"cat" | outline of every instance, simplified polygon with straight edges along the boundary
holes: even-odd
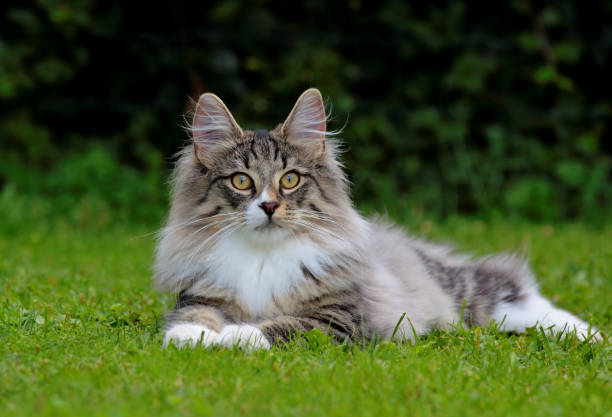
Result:
[[[166,315],[164,345],[191,346],[234,346],[262,350],[292,339],[298,333],[318,328],[340,342],[367,341],[374,337],[385,339],[412,339],[433,329],[450,329],[455,325],[484,326],[495,320],[503,331],[522,332],[536,324],[551,333],[574,332],[582,339],[599,340],[602,336],[581,319],[554,306],[539,293],[535,279],[525,262],[513,255],[498,255],[475,260],[454,253],[452,248],[419,240],[381,219],[365,219],[353,208],[339,156],[339,144],[326,129],[327,119],[322,95],[312,87],[301,95],[284,123],[271,130],[242,130],[220,98],[208,92],[199,97],[190,130],[193,141],[180,152],[172,177],[171,207],[166,226],[160,231],[153,274],[158,288],[177,293],[176,307]]]

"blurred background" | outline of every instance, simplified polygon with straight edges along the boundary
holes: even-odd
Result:
[[[612,2],[564,1],[538,2],[521,0],[505,2],[300,1],[132,2],[105,0],[2,2],[0,22],[0,208],[5,225],[61,216],[79,224],[103,226],[115,222],[160,222],[167,208],[167,176],[172,165],[172,156],[187,139],[182,115],[189,110],[191,99],[208,90],[221,96],[243,128],[270,128],[283,121],[300,93],[310,86],[318,86],[334,111],[330,129],[344,128],[345,162],[353,185],[351,189],[360,209],[386,211],[397,217],[462,215],[518,217],[544,223],[577,219],[598,223],[606,220],[612,208],[612,88]]]

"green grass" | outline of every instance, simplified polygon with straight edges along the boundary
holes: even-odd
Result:
[[[612,347],[608,341],[596,346],[570,339],[548,340],[535,330],[525,335],[501,335],[493,328],[436,332],[412,345],[384,343],[358,348],[332,345],[322,334],[309,334],[309,342],[252,353],[230,350],[192,350],[161,349],[161,315],[172,303],[172,296],[154,292],[149,279],[154,243],[149,229],[138,226],[79,230],[60,222],[52,226],[43,224],[2,228],[0,234],[0,415],[148,416],[207,415],[231,416],[350,415],[394,416],[563,415],[612,416]],[[480,254],[507,249],[526,250],[541,283],[543,292],[561,306],[589,320],[610,334],[612,307],[612,225],[596,228],[578,224],[551,226],[452,219],[441,224],[412,222],[414,232],[439,240],[454,241],[460,249]]]

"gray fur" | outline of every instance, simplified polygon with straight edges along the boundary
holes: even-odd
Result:
[[[584,331],[584,323],[565,312],[554,308],[538,294],[534,278],[523,260],[513,256],[500,255],[476,260],[454,253],[451,248],[414,239],[398,228],[381,219],[366,220],[355,211],[349,198],[347,181],[337,157],[337,143],[330,139],[321,143],[319,134],[324,122],[314,116],[323,114],[319,91],[308,90],[308,106],[320,107],[306,110],[300,99],[284,124],[271,131],[244,131],[238,127],[226,107],[206,94],[205,106],[217,106],[213,114],[227,114],[228,120],[214,120],[214,126],[204,126],[199,132],[212,133],[214,141],[207,143],[205,133],[182,151],[173,175],[172,206],[167,226],[161,231],[154,276],[160,288],[178,292],[176,308],[165,317],[168,330],[180,323],[195,323],[217,332],[229,325],[245,323],[260,329],[270,344],[289,340],[297,333],[317,328],[342,341],[366,340],[375,335],[389,339],[404,312],[408,319],[399,325],[396,338],[411,338],[414,331],[420,335],[435,328],[448,329],[462,319],[465,326],[486,325],[493,318],[500,320],[506,311],[519,312],[509,330],[521,330],[526,326],[521,309],[533,312],[533,324],[554,314]],[[262,230],[248,226],[248,213],[264,190],[281,204],[273,217],[279,223]],[[253,180],[252,188],[239,191],[233,188],[229,179],[236,172],[249,173]],[[278,180],[288,169],[300,173],[300,183],[293,189],[284,191]],[[278,273],[263,273],[278,264]],[[305,253],[291,251],[300,244]],[[217,125],[229,132],[212,131]],[[290,234],[277,234],[278,230],[289,230]],[[228,250],[234,258],[224,260]],[[552,320],[553,326],[564,323]]]

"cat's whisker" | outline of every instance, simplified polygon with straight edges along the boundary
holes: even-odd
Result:
[[[331,216],[322,213],[307,211],[296,211],[297,214],[311,216],[322,218],[326,218],[331,219]]]
[[[197,253],[209,242],[216,237],[221,234],[222,236],[228,234],[227,231],[232,229],[232,228],[236,229],[244,224],[240,223],[242,222],[238,222],[236,223],[231,223],[222,227],[222,228],[217,231],[210,236],[202,242],[199,245],[196,251],[195,252]],[[217,239],[212,243],[214,244],[218,239]]]
[[[299,220],[295,221],[295,225],[296,224],[309,229],[315,232],[326,234],[331,237],[333,237],[341,241],[345,242],[346,240],[345,238],[330,230],[325,228],[323,228],[310,222],[303,220]]]
[[[229,222],[231,222],[235,219],[228,218],[224,218],[226,219],[219,219],[213,222],[208,223],[194,231],[189,234],[192,235],[197,235],[203,231],[207,230],[215,226]]]
[[[136,239],[143,238],[155,235],[157,239],[160,239],[164,233],[170,232],[175,230],[186,225],[194,224],[202,220],[201,218],[194,218],[196,219],[191,219],[172,226],[165,226],[158,230],[146,233],[142,235],[136,236],[133,238]]]
[[[451,248],[413,238],[398,228],[378,220],[369,221],[353,208],[347,190],[348,182],[338,159],[340,149],[337,141],[330,140],[324,102],[319,90],[309,89],[302,94],[284,123],[273,131],[243,131],[220,99],[211,93],[204,93],[195,105],[193,123],[188,126],[193,142],[182,151],[173,175],[172,213],[159,235],[155,273],[160,289],[174,289],[178,295],[175,311],[168,315],[165,345],[174,339],[177,345],[208,346],[218,344],[229,346],[248,335],[258,335],[260,348],[285,340],[296,331],[306,331],[314,327],[342,341],[416,338],[432,329],[484,325],[492,318],[500,324],[500,329],[520,332],[534,325],[562,330],[574,328],[581,338],[602,339],[590,334],[593,329],[576,317],[555,307],[538,293],[533,275],[524,263],[512,257],[500,256],[475,260],[455,254]],[[238,187],[233,180],[237,174],[251,176],[250,190]],[[270,218],[281,228],[265,227]],[[334,197],[334,205],[327,204],[327,196]],[[304,208],[290,208],[299,201]],[[228,184],[215,183],[223,177]],[[319,160],[305,155],[326,157]]]
[[[332,232],[331,230],[320,227],[310,222],[301,222],[297,224],[306,227],[315,232],[321,233],[335,238],[342,241],[346,240],[341,236],[336,233]]]
[[[240,220],[244,218],[244,216],[237,216],[235,217],[225,218],[219,219],[213,222],[205,224],[205,225],[194,231],[190,233],[189,233],[188,237],[196,235],[204,231],[209,229],[214,226],[225,223],[229,221],[231,222],[236,220]]]
[[[211,219],[219,217],[235,215],[241,216],[239,215],[243,215],[245,214],[241,211],[232,211],[234,212],[219,213],[219,214],[203,217],[205,219]]]
[[[342,225],[338,222],[329,218],[324,217],[320,216],[316,216],[309,214],[302,213],[301,216],[304,218],[316,220],[318,220],[329,223],[330,224],[341,226]]]
[[[196,231],[191,233],[184,239],[182,241],[180,245],[185,248],[185,250],[192,254],[186,260],[184,264],[183,270],[187,270],[189,266],[193,264],[194,259],[201,254],[201,250],[205,244],[210,238],[215,236],[219,233],[233,225],[235,223],[225,224],[227,222],[223,220],[219,220],[201,228]],[[193,244],[194,244],[193,238],[198,234],[202,232],[205,228],[206,229],[218,225],[222,225],[220,229],[212,235],[210,236],[203,242],[198,243],[194,250]]]
[[[218,242],[221,238],[229,236],[231,234],[239,228],[241,224],[232,223],[223,227],[214,233],[202,242],[201,242],[193,253],[193,258],[201,254],[201,250],[211,241],[211,246]],[[193,260],[191,258],[190,262]]]
[[[197,218],[190,221],[185,222],[170,226],[167,226],[161,229],[159,233],[161,235],[164,233],[174,232],[175,231],[186,228],[195,224],[201,223],[205,223],[207,219],[208,218]]]
[[[328,222],[329,223],[341,225],[341,223],[337,220],[347,220],[348,217],[341,215],[336,215],[332,216],[324,213],[313,211],[306,210],[302,209],[298,209],[296,210],[292,210],[301,216]]]
[[[337,213],[331,214],[320,211],[317,211],[300,208],[291,208],[290,211],[302,214],[309,214],[326,217],[328,218],[349,219],[350,217],[343,214]]]
[[[242,226],[244,226],[244,222],[236,222],[224,226],[220,229],[207,238],[202,242],[194,249],[190,250],[191,254],[185,261],[182,276],[186,276],[185,271],[188,271],[193,265],[197,257],[202,256],[202,250],[206,245],[209,242],[213,239],[215,239],[212,243],[216,243],[220,238],[229,236],[229,235]]]
[[[180,223],[171,226],[167,226],[161,229],[158,233],[160,234],[165,232],[169,232],[183,228],[202,222],[206,222],[212,219],[218,218],[220,217],[224,218],[230,216],[241,217],[245,214],[239,211],[233,211],[235,212],[222,213],[215,215],[204,217],[199,217]]]

